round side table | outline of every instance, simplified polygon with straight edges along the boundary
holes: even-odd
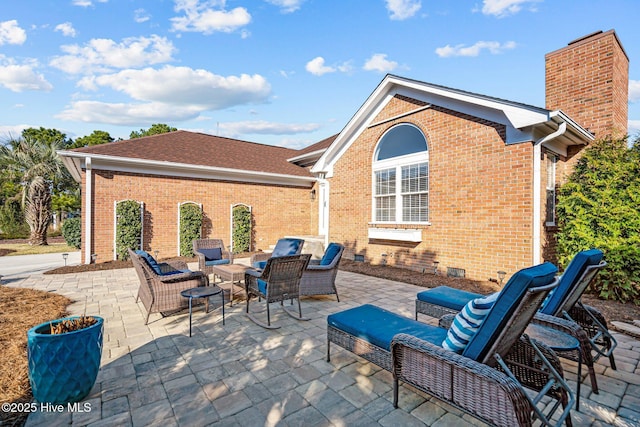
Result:
[[[223,325],[225,324],[224,293],[222,289],[218,286],[207,286],[201,287],[193,288],[181,291],[181,295],[186,298],[189,298],[189,336],[192,337],[192,300],[195,298],[208,298],[214,295],[220,294],[222,301],[222,315]],[[208,299],[205,310],[205,313],[208,313]]]

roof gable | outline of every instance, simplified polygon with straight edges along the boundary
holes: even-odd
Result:
[[[541,140],[561,129],[561,123],[567,123],[567,130],[559,136],[560,141],[555,141],[553,148],[561,154],[566,153],[567,145],[586,144],[594,139],[590,133],[559,111],[552,111],[529,105],[405,78],[388,74],[380,83],[348,123],[332,144],[310,170],[316,174],[332,174],[333,165],[366,128],[409,115],[434,105],[500,124],[506,125],[506,143],[511,144]],[[374,121],[392,98],[398,95],[420,101],[421,105],[416,105],[416,109],[374,123]]]

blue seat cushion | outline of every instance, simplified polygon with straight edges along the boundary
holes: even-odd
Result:
[[[253,265],[254,268],[263,270],[266,267],[267,261],[257,261],[259,262],[254,262]]]
[[[267,289],[267,282],[262,279],[258,279],[257,281],[259,290],[262,294],[266,295]]]
[[[335,243],[330,243],[327,248],[320,262],[320,265],[330,265],[341,250],[341,246]]]
[[[150,254],[145,251],[141,250],[136,250],[135,253],[143,258],[154,272],[159,275],[163,275],[163,272],[161,270],[160,266],[154,258]]]
[[[553,282],[558,270],[553,264],[547,262],[520,270],[511,277],[500,292],[494,305],[476,333],[469,342],[462,355],[481,362],[486,356],[492,343],[497,339],[502,330],[510,319],[525,293],[530,288],[547,285]]]
[[[231,263],[229,259],[218,259],[216,260],[205,261],[205,266],[222,265]]]
[[[171,271],[161,274],[163,276],[167,276],[191,272],[191,270],[174,270],[172,271]]]
[[[550,315],[557,315],[565,300],[585,271],[587,267],[594,265],[598,265],[601,261],[603,257],[603,252],[597,249],[582,251],[576,254],[565,270],[561,277],[557,287],[553,289],[543,304],[539,312]]]
[[[198,249],[198,252],[204,255],[205,259],[205,261],[213,261],[222,259],[222,252],[221,248],[211,248],[207,249]]]
[[[273,257],[277,257],[295,255],[301,252],[301,250],[305,240],[288,238],[279,239],[275,246],[271,256]]]
[[[483,295],[449,287],[447,286],[439,286],[437,287],[420,292],[416,295],[418,300],[440,306],[449,308],[453,310],[459,311],[471,300],[483,297]]]
[[[329,315],[326,320],[330,326],[362,339],[380,348],[390,351],[391,340],[397,333],[406,333],[440,346],[446,336],[447,330],[422,323],[369,304],[360,306]]]

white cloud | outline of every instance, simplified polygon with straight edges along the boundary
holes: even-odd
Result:
[[[628,123],[628,134],[632,136],[633,137],[640,137],[640,120],[629,120]]]
[[[492,54],[499,54],[506,50],[514,49],[516,47],[516,43],[512,41],[507,42],[502,44],[494,41],[478,41],[473,45],[468,47],[462,44],[454,46],[447,45],[436,49],[435,52],[439,57],[450,57],[461,56],[474,57],[479,55],[482,50],[487,50]]]
[[[386,0],[386,5],[387,9],[390,13],[390,19],[395,20],[404,20],[414,16],[421,8],[421,0]]]
[[[145,9],[141,8],[134,10],[134,21],[138,23],[142,23],[147,21],[151,19],[151,14],[147,13]]]
[[[93,1],[91,0],[73,0],[72,3],[73,5],[81,7],[86,7],[93,6]],[[100,3],[104,3],[108,2],[108,0],[96,0]]]
[[[535,4],[542,0],[484,0],[483,2],[482,13],[486,15],[492,15],[500,18],[515,14],[521,10],[523,5],[529,5],[529,10],[533,11],[537,10]]]
[[[108,103],[96,101],[76,101],[71,103],[70,107],[55,116],[58,119],[71,121],[90,122],[119,125],[136,125],[142,122],[152,123],[163,122],[171,122],[187,120],[196,118],[199,114],[201,110],[194,107],[185,106],[181,107],[169,104],[159,103],[141,103],[137,104],[117,103]]]
[[[315,75],[320,76],[324,74],[335,72],[336,68],[325,65],[325,58],[318,56],[310,61],[306,64],[305,69],[310,73]]]
[[[19,137],[22,133],[23,130],[30,128],[38,128],[38,126],[29,125],[25,124],[19,125],[0,125],[0,141],[4,141],[15,138]]]
[[[304,0],[267,0],[267,2],[279,7],[283,13],[290,13],[294,12],[300,8]]]
[[[257,75],[223,76],[217,75],[205,70],[186,67],[166,66],[160,69],[147,68],[140,70],[124,70],[114,74],[104,75],[90,78],[90,82],[96,87],[108,87],[114,90],[124,93],[137,100],[165,103],[175,105],[191,105],[204,110],[216,110],[238,105],[265,102],[271,94],[271,87],[264,77]],[[82,86],[87,81],[84,79],[78,84]],[[90,87],[89,83],[83,87]]]
[[[12,60],[0,55],[0,86],[15,92],[34,91],[50,91],[53,87],[45,78],[42,74],[37,73],[35,70],[38,64],[34,60],[23,64],[17,64]]]
[[[629,101],[632,102],[636,102],[640,101],[640,80],[629,80]]]
[[[225,32],[229,33],[234,31],[249,24],[251,20],[251,16],[245,7],[237,7],[229,11],[224,10],[225,4],[225,0],[211,0],[207,1],[191,0],[176,0],[174,10],[177,12],[184,12],[185,16],[171,18],[172,26],[172,31],[193,32],[200,32],[204,34],[211,34],[215,32]]]
[[[73,45],[65,45],[61,48],[67,55],[55,57],[50,61],[50,65],[71,74],[99,72],[107,72],[118,68],[123,69],[167,62],[172,60],[172,55],[176,50],[171,41],[166,38],[155,35],[148,37],[135,37],[127,38],[118,43],[110,39],[92,39],[85,46]]]
[[[54,31],[58,31],[62,32],[63,35],[69,37],[75,37],[76,35],[76,31],[73,26],[70,22],[64,22],[66,23],[59,24],[55,27]]]
[[[26,40],[26,34],[25,30],[19,27],[17,20],[10,20],[8,21],[0,22],[0,46],[4,44],[11,44],[22,45]]]
[[[390,72],[397,68],[398,63],[394,61],[387,60],[387,55],[378,53],[375,54],[365,62],[363,69],[367,71]]]
[[[320,128],[320,124],[315,123],[297,124],[280,123],[264,121],[242,121],[240,122],[234,122],[220,123],[220,129],[224,131],[226,134],[235,135],[252,134],[275,135],[283,135],[313,132]]]

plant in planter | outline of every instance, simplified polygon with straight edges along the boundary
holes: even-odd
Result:
[[[65,318],[43,323],[32,328],[28,332],[28,341],[27,345],[29,377],[33,396],[37,401],[55,404],[64,404],[78,402],[88,395],[96,380],[100,364],[103,342],[103,319],[99,317],[83,316]]]

